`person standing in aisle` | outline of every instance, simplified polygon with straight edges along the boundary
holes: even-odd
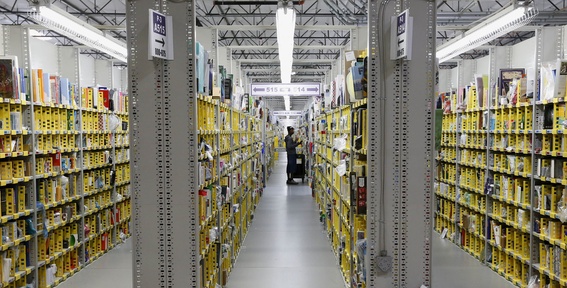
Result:
[[[293,175],[296,170],[296,162],[297,160],[296,147],[301,144],[301,140],[297,141],[293,138],[294,128],[290,126],[287,127],[288,133],[284,140],[286,145],[287,159],[288,160],[287,167],[287,175],[288,177],[287,184],[297,185],[295,184],[299,184],[293,180]]]

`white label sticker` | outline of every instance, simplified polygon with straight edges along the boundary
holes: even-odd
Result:
[[[355,61],[356,59],[354,52],[355,51],[348,51],[345,53],[345,57],[346,61]]]

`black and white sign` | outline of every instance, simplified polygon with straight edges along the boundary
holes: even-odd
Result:
[[[302,111],[294,110],[290,110],[292,111],[274,111],[273,114],[275,116],[300,116],[302,113]]]
[[[171,16],[167,16],[161,13],[154,10],[149,9],[149,46],[149,59],[151,60],[153,57],[170,60],[173,60],[172,25],[172,21]]]
[[[412,29],[413,19],[409,15],[409,9],[404,11],[400,14],[398,16],[392,17],[392,29],[397,29],[390,34],[392,35],[391,42],[391,58],[392,60],[404,58],[411,61],[411,53],[412,45],[411,47],[412,37]]]
[[[274,96],[320,96],[321,92],[321,83],[293,83],[289,84],[277,83],[252,83],[250,92],[251,91],[250,95],[258,97],[261,96],[267,97]]]

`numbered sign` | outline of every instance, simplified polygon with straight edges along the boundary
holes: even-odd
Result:
[[[404,11],[400,14],[398,16],[392,17],[392,29],[396,29],[390,34],[392,35],[391,42],[391,58],[392,60],[404,58],[411,61],[411,56],[412,28],[412,17],[409,16],[409,9]]]
[[[173,35],[171,16],[167,16],[161,13],[151,9],[149,9],[149,41],[148,45],[149,49],[149,59],[156,58],[166,59],[169,60],[173,60],[173,54],[172,33]]]
[[[251,96],[262,96],[266,97],[273,96],[309,96],[313,97],[316,96],[320,96],[321,90],[320,83],[293,83],[289,84],[277,83],[252,83],[251,86]]]

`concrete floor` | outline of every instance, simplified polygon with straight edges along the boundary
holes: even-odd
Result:
[[[318,210],[312,198],[310,189],[305,185],[289,186],[285,185],[285,163],[278,163],[258,208],[248,236],[245,241],[238,260],[230,276],[227,288],[250,288],[254,287],[287,288],[341,288],[345,286],[328,241],[318,220]],[[432,288],[466,288],[489,287],[505,288],[515,287],[447,240],[442,240],[434,233],[433,249]],[[105,287],[128,288],[132,286],[131,240],[116,248],[62,284],[57,288],[96,288]]]

